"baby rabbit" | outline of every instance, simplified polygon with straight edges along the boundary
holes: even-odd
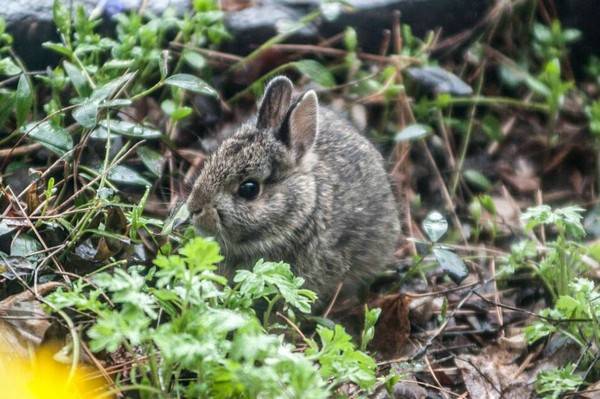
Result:
[[[236,268],[251,268],[258,259],[288,262],[295,274],[305,279],[306,287],[317,292],[321,306],[328,303],[340,282],[352,290],[370,283],[373,276],[392,263],[393,254],[400,230],[399,219],[394,198],[381,156],[376,149],[347,122],[330,110],[319,106],[316,93],[311,90],[294,99],[292,81],[282,76],[273,79],[267,86],[255,121],[242,125],[234,135],[224,141],[206,162],[195,183],[187,203],[194,224],[203,232],[216,238],[221,245],[225,258],[224,265],[230,272]]]

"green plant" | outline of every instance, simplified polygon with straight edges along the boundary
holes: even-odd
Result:
[[[536,381],[536,391],[541,397],[546,398],[558,399],[565,393],[576,390],[581,384],[583,382],[582,377],[575,373],[575,366],[571,364],[561,368],[541,372]]]
[[[541,59],[547,61],[556,58],[562,59],[566,57],[568,46],[577,41],[581,38],[581,34],[580,30],[568,28],[564,29],[559,20],[553,20],[549,26],[539,23],[533,23],[533,49],[535,54]]]
[[[522,216],[522,220],[525,224],[525,229],[532,232],[536,227],[549,226],[555,228],[557,236],[555,240],[547,242],[543,258],[537,263],[528,263],[544,281],[549,292],[554,299],[569,293],[569,285],[576,275],[583,270],[584,266],[580,259],[584,249],[576,240],[581,238],[586,234],[581,222],[583,209],[576,206],[572,206],[553,210],[547,205],[541,205],[536,207],[529,208]]]
[[[215,273],[218,264],[222,259],[217,242],[195,237],[174,254],[164,247],[165,255],[158,255],[151,270],[136,266],[95,274],[92,285],[78,279],[69,290],[59,289],[46,299],[58,309],[71,307],[91,318],[92,323],[88,331],[91,350],[113,352],[122,346],[132,352],[141,352],[147,360],[136,361],[131,372],[118,384],[118,390],[137,390],[142,397],[169,397],[182,395],[186,397],[296,397],[327,398],[340,386],[350,382],[367,391],[376,384],[374,360],[354,346],[349,336],[339,324],[332,329],[319,326],[317,330],[319,340],[303,339],[308,348],[303,354],[269,330],[282,327],[268,323],[274,303],[282,304],[282,311],[294,319],[294,312],[307,313],[316,297],[312,292],[301,288],[303,280],[293,276],[288,265],[283,263],[260,262],[251,270],[240,270],[234,278],[235,287],[228,287],[225,278]],[[378,313],[372,309],[368,314],[363,341],[367,342]],[[261,323],[253,307],[260,300],[266,301],[269,306]]]

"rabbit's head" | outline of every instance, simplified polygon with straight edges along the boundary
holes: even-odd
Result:
[[[317,156],[312,150],[318,130],[318,101],[314,91],[309,91],[296,100],[292,101],[293,86],[290,80],[284,77],[277,77],[268,84],[255,121],[241,126],[237,132],[222,143],[206,162],[195,183],[187,203],[194,224],[203,232],[216,237],[223,247],[226,255],[251,256],[267,254],[293,241],[298,229],[304,228],[309,215],[316,209],[316,183],[312,172]]]

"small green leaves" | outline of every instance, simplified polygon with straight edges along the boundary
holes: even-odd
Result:
[[[315,343],[306,351],[309,356],[317,357],[321,368],[320,372],[326,378],[332,378],[342,381],[350,381],[356,384],[363,389],[370,389],[375,385],[376,379],[375,375],[376,365],[373,359],[363,352],[357,350],[351,340],[351,338],[340,325],[336,325],[333,330],[320,326],[316,329],[321,342],[321,347],[318,351]]]
[[[526,223],[525,228],[530,230],[540,225],[554,225],[561,230],[574,237],[581,237],[585,235],[585,231],[583,227],[582,222],[584,209],[578,206],[570,206],[553,210],[547,205],[542,205],[530,208],[522,214],[521,219]]]
[[[211,96],[218,97],[218,93],[207,83],[201,79],[195,76],[189,74],[185,74],[176,74],[169,77],[165,80],[165,84],[181,88],[190,91],[197,93]]]
[[[557,399],[563,397],[563,394],[578,389],[584,381],[582,376],[577,373],[575,364],[569,364],[561,368],[555,369],[551,369],[540,372],[536,379],[536,391],[541,397],[546,398]]]
[[[421,124],[411,124],[396,134],[394,138],[395,142],[401,142],[414,141],[422,139],[428,136],[432,133],[432,129],[429,126]]]
[[[37,122],[26,125],[21,131],[34,141],[38,142],[53,152],[60,156],[61,156],[73,148],[73,139],[67,130],[48,121],[43,122]]]
[[[68,40],[70,36],[71,30],[71,21],[69,9],[65,6],[63,1],[59,0],[54,0],[52,10],[54,24],[55,24],[59,32]]]
[[[261,326],[251,306],[258,300],[273,301],[277,298],[285,298],[286,306],[308,311],[315,294],[300,288],[302,281],[291,274],[289,264],[260,261],[252,271],[238,271],[236,287],[228,287],[224,278],[213,273],[223,258],[215,241],[198,237],[186,243],[176,255],[158,256],[154,262],[155,269],[131,267],[127,270],[118,268],[95,275],[92,287],[83,280],[76,281],[70,291],[59,289],[46,298],[55,308],[75,307],[78,311],[95,314],[97,319],[88,331],[92,350],[114,352],[123,346],[136,347],[159,358],[170,376],[175,376],[174,384],[181,388],[177,376],[187,370],[194,370],[202,383],[186,382],[184,389],[193,388],[192,397],[305,397],[323,399],[333,396],[335,387],[351,382],[367,392],[376,384],[375,360],[355,347],[349,334],[339,324],[330,329],[318,327],[319,344],[311,339],[307,340],[310,348],[304,353],[283,342],[283,335],[268,334]],[[363,341],[365,345],[372,337],[379,309],[366,311],[366,321]],[[158,324],[156,319],[159,314],[163,316]]]
[[[365,305],[365,314],[364,312],[365,320],[364,327],[361,336],[361,341],[360,350],[365,351],[368,345],[374,337],[375,333],[375,326],[378,320],[382,310],[378,308],[370,309]]]
[[[278,294],[290,305],[304,313],[309,313],[311,308],[310,306],[316,299],[314,292],[301,288],[304,282],[302,278],[293,276],[289,265],[282,262],[267,262],[259,260],[252,271],[246,270],[239,270],[234,278],[234,282],[240,283],[240,293],[254,299],[264,297],[268,297],[274,294]]]
[[[425,232],[429,238],[432,242],[436,242],[447,232],[448,228],[448,223],[444,217],[437,211],[432,211],[434,212],[429,213],[426,218],[423,222],[422,226]]]
[[[355,29],[351,27],[347,27],[345,31],[344,32],[344,44],[347,51],[351,52],[355,52],[357,48],[358,42],[357,34]]]
[[[25,122],[27,117],[30,113],[33,102],[33,93],[29,81],[25,75],[26,74],[21,74],[18,82],[15,101],[17,125],[20,126]]]

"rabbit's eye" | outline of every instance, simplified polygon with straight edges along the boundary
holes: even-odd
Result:
[[[253,200],[258,196],[260,189],[258,182],[250,179],[245,181],[241,183],[238,189],[238,195],[243,198],[249,200]]]

